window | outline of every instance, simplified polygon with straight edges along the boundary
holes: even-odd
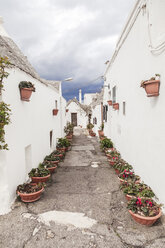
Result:
[[[106,123],[107,121],[107,117],[108,105],[104,105],[103,108],[103,119]]]
[[[50,148],[52,148],[53,135],[53,131],[50,131]]]
[[[127,114],[126,113],[126,102],[123,102],[123,115]]]
[[[93,118],[93,124],[96,124],[97,126],[97,118],[95,118],[97,117]]]
[[[58,109],[58,104],[56,99],[55,102],[55,109]]]
[[[116,87],[115,85],[112,89],[112,99],[113,103],[116,103]]]

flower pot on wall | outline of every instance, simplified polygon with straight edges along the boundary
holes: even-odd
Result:
[[[112,100],[110,100],[106,102],[109,104],[107,105],[112,106]]]
[[[24,101],[30,101],[31,93],[32,95],[33,88],[21,88],[20,90],[21,100]]]
[[[159,94],[159,92],[160,80],[149,80],[151,81],[147,81],[143,83],[143,87],[144,87],[148,97],[158,96]]]
[[[119,103],[113,103],[113,106],[114,110],[119,110]]]
[[[68,110],[70,109],[66,109],[66,112],[70,111]]]
[[[53,115],[57,115],[58,113],[58,109],[53,109],[52,113],[53,111]]]

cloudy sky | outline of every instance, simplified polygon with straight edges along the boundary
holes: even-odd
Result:
[[[73,81],[63,83],[63,95],[68,99],[77,96],[78,89],[82,88],[83,93],[100,91],[102,83],[99,77],[104,74],[105,66],[105,62],[111,58],[118,38],[130,12],[135,4],[136,0],[0,0],[0,15],[3,16],[5,28],[9,34],[27,57],[41,77],[53,80],[63,80],[69,77],[73,77]]]

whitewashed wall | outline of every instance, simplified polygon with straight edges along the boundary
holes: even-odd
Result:
[[[10,74],[5,83],[5,90],[2,97],[4,101],[10,105],[12,112],[10,125],[6,126],[6,133],[5,137],[9,147],[9,151],[0,151],[0,214],[8,212],[11,204],[15,197],[15,192],[17,185],[26,181],[28,173],[32,168],[37,167],[39,163],[43,161],[44,157],[52,151],[56,146],[56,140],[63,135],[63,126],[66,122],[65,117],[65,110],[64,112],[66,101],[61,97],[62,107],[60,107],[60,95],[56,90],[41,83],[18,69],[12,69],[8,71]],[[20,101],[20,94],[18,86],[19,82],[24,80],[33,82],[36,88],[36,92],[32,92],[30,102]],[[55,101],[57,99],[59,111],[56,117],[52,115],[52,111],[55,107]],[[50,147],[50,131],[53,131],[53,138],[52,147]],[[63,112],[61,116],[60,110],[61,108]],[[62,115],[63,120],[59,120]]]
[[[87,105],[91,104],[93,99],[96,95],[96,93],[93,93],[89,94],[91,93],[87,93],[85,94],[84,95],[84,104]]]
[[[150,185],[163,204],[165,204],[165,196],[164,192],[165,186],[165,182],[164,178],[165,172],[164,158],[165,144],[165,96],[165,72],[164,68],[165,60],[165,52],[154,54],[150,51],[150,43],[148,29],[148,25],[151,27],[152,42],[155,46],[161,43],[165,38],[165,18],[164,14],[165,6],[165,2],[160,0],[147,1],[147,8],[142,8],[132,28],[127,37],[125,32],[120,42],[121,47],[116,58],[107,71],[105,75],[106,78],[105,85],[110,82],[111,88],[116,85],[117,89],[117,102],[120,104],[119,111],[115,111],[109,108],[108,115],[108,120],[105,126],[105,134],[112,139],[116,147],[121,153],[122,157],[134,166],[136,173],[140,175],[142,180],[149,185]],[[161,76],[160,95],[157,97],[147,97],[144,89],[140,87],[141,80],[149,79],[155,75],[155,73],[159,73]],[[126,114],[123,115],[122,101],[126,101]],[[109,99],[107,87],[104,96],[104,104]],[[147,10],[152,18],[148,23],[148,14]],[[138,7],[142,5],[142,0],[133,15],[134,17],[138,8]],[[130,22],[128,26],[132,23]]]
[[[77,124],[79,127],[79,125],[83,127],[83,128],[87,128],[86,127],[88,123],[88,117],[85,111],[79,106],[74,102],[71,102],[67,107],[68,111],[69,110],[66,114],[66,120],[69,122],[71,122],[71,113],[77,113]]]
[[[93,130],[96,134],[98,137],[98,130],[99,130],[102,123],[101,116],[101,104],[98,105],[93,108],[92,109],[92,116],[91,121],[93,125],[93,118],[97,118],[97,124],[94,124],[94,126]]]

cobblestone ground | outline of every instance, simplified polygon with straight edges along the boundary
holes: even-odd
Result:
[[[53,174],[52,181],[48,183],[44,193],[39,201],[29,204],[22,203],[18,200],[14,203],[12,211],[8,214],[0,217],[0,248],[71,248],[88,248],[92,247],[105,248],[129,248],[133,247],[158,248],[165,248],[165,224],[163,216],[153,227],[145,227],[135,223],[131,218],[126,208],[126,201],[124,195],[119,189],[119,182],[113,168],[110,167],[105,156],[100,150],[97,138],[90,138],[85,135],[85,131],[76,128],[72,148],[67,154],[63,163],[61,163],[56,173]]]

